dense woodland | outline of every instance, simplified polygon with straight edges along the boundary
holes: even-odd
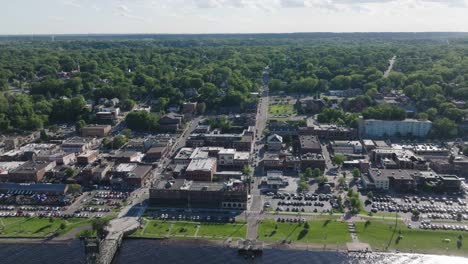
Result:
[[[93,115],[86,105],[89,100],[97,101],[101,98],[119,98],[123,109],[131,109],[136,102],[158,101],[151,114],[132,114],[129,121],[154,130],[159,116],[171,105],[179,105],[186,101],[204,102],[208,111],[215,111],[221,107],[236,107],[242,108],[258,99],[250,93],[257,91],[262,83],[264,71],[270,75],[269,91],[316,96],[329,90],[363,89],[364,94],[342,102],[340,109],[326,108],[318,116],[319,121],[345,124],[356,127],[357,118],[403,119],[407,116],[403,109],[386,105],[376,105],[375,94],[393,90],[407,94],[416,110],[415,118],[433,120],[434,126],[433,137],[453,137],[460,136],[457,126],[467,115],[466,109],[455,105],[453,100],[468,101],[468,37],[454,34],[453,36],[402,36],[396,35],[392,38],[380,36],[306,36],[277,35],[241,36],[231,35],[212,37],[189,36],[158,37],[148,40],[117,37],[110,39],[73,39],[51,41],[45,38],[31,39],[3,39],[0,43],[0,131],[4,133],[22,130],[36,130],[58,123],[93,122]],[[399,56],[394,70],[387,79],[382,76],[388,66],[388,60],[394,55]],[[70,79],[58,78],[58,72],[75,72]]]

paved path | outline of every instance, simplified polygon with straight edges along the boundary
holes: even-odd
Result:
[[[87,224],[87,225],[80,226],[71,230],[65,234],[61,236],[57,237],[52,240],[57,241],[63,241],[72,240],[76,239],[77,235],[81,232],[85,230],[90,230],[92,229],[92,225],[91,224]]]
[[[396,62],[396,58],[398,57],[394,56],[389,60],[389,65],[388,69],[384,72],[384,78],[388,78],[389,75],[393,69],[394,63]]]

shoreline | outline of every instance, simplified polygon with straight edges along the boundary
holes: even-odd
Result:
[[[441,255],[418,252],[394,251],[386,251],[374,250],[371,252],[350,252],[347,250],[345,245],[332,245],[316,244],[312,243],[308,244],[296,243],[287,244],[279,243],[264,242],[264,249],[269,250],[287,250],[300,251],[323,252],[333,252],[345,254],[371,254],[375,253],[380,254],[407,254],[427,256],[439,256],[467,258],[468,260],[468,255]],[[216,247],[228,249],[237,250],[237,246],[235,244],[237,240],[228,243],[224,240],[188,239],[149,238],[131,237],[125,237],[124,240],[146,240],[159,242],[161,246],[201,246]],[[83,239],[76,238],[65,240],[59,240],[39,238],[4,238],[0,238],[0,245],[25,244],[39,244],[62,245],[66,245]]]

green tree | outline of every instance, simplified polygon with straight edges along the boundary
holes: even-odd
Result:
[[[352,174],[353,174],[353,178],[357,179],[361,177],[361,172],[358,168],[354,168],[356,169],[353,169]]]
[[[68,184],[68,191],[71,193],[78,193],[82,191],[82,189],[81,185],[77,184]]]
[[[437,119],[433,122],[432,133],[433,136],[439,138],[452,138],[457,136],[458,135],[457,124],[453,121],[449,119],[444,117],[445,118],[441,118]]]
[[[346,159],[344,155],[339,153],[335,154],[335,155],[332,160],[334,162],[332,163],[338,166],[341,167],[341,166],[344,162]]]
[[[339,187],[340,186],[345,187],[347,184],[346,178],[340,177],[338,180]]]
[[[86,126],[86,122],[84,120],[80,120],[76,122],[75,125],[75,131],[79,133],[81,133],[81,129]]]
[[[323,172],[318,168],[314,168],[314,170],[312,172],[312,177],[316,178],[322,176],[323,174]]]
[[[249,175],[251,174],[251,170],[249,166],[248,165],[245,165],[244,167],[243,165],[242,172],[244,175]]]
[[[112,143],[112,148],[115,149],[119,149],[125,145],[127,143],[128,139],[123,135],[118,135],[114,137]]]
[[[104,218],[96,218],[98,219],[93,219],[92,224],[92,228],[94,232],[96,232],[98,238],[102,239],[106,236],[106,232],[105,227],[108,225],[109,221],[108,219]]]
[[[304,177],[307,179],[309,179],[313,177],[313,172],[311,168],[309,167],[305,169],[304,173]]]
[[[131,99],[127,98],[120,101],[120,106],[124,111],[128,111],[132,110],[135,105],[135,101]]]

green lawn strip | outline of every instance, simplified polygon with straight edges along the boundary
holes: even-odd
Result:
[[[202,223],[198,232],[198,237],[203,237],[224,239],[229,237],[234,238],[245,238],[246,236],[247,228],[245,223],[229,224],[231,223],[223,223],[219,224],[215,223]]]
[[[458,235],[468,236],[467,232],[459,231],[432,230],[410,229],[399,221],[395,229],[395,222],[389,221],[385,221],[371,220],[370,224],[360,223],[356,223],[356,230],[358,237],[361,242],[369,243],[374,250],[387,250],[397,250],[405,252],[414,252],[432,254],[445,254],[468,255],[468,247],[465,241],[459,250],[457,246]],[[447,238],[451,242],[445,242]],[[400,232],[402,237],[399,240]]]
[[[170,232],[170,235],[183,236],[194,236],[198,224],[193,222],[174,222],[172,228]]]
[[[283,105],[279,105],[279,104],[277,105],[270,105],[269,108],[269,113],[272,115],[295,115],[296,113],[295,108],[294,110],[294,105],[289,104]]]
[[[145,218],[144,223],[145,221],[143,228],[141,228],[135,232],[130,236],[134,237],[138,237],[155,238],[161,238],[166,236],[171,228],[172,223],[170,222],[154,220],[146,220]]]
[[[200,226],[197,234],[197,238],[210,239],[224,239],[229,237],[238,238],[245,238],[246,234],[246,223],[236,223],[232,224],[228,223],[203,223],[183,221],[166,221],[145,219],[143,227],[132,234],[131,237],[154,238],[161,238],[165,237],[169,234],[171,238],[194,237],[197,230],[197,226]]]
[[[53,233],[56,232],[60,235],[62,235],[75,228],[87,224],[91,221],[87,219],[73,219],[45,218],[37,218],[15,217],[9,218],[3,218],[2,221],[4,225],[0,230],[0,237],[44,237]],[[64,228],[61,228],[62,224],[64,224]]]
[[[326,220],[308,221],[309,227],[308,229],[304,227],[304,223],[281,223],[270,220],[265,220],[260,223],[258,231],[259,239],[264,241],[275,242],[279,242],[284,240],[288,241],[304,243],[336,244],[344,244],[351,241],[347,225],[346,223],[332,220]]]
[[[48,218],[20,218],[12,219],[7,223],[1,232],[0,236],[9,237],[43,237],[47,235],[56,231],[64,221],[60,219],[53,219],[49,220]]]

